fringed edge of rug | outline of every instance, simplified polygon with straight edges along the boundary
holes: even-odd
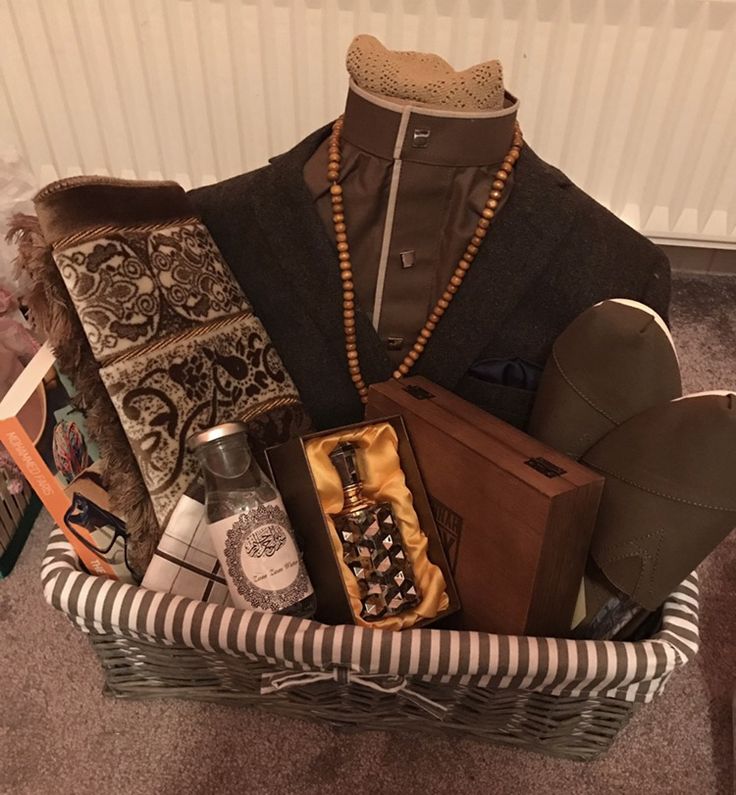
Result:
[[[129,534],[129,553],[131,564],[140,572],[144,571],[154,552],[161,532],[137,462],[125,436],[122,426],[98,373],[98,367],[75,309],[54,261],[51,246],[45,241],[37,218],[33,215],[16,214],[11,217],[6,241],[17,244],[16,273],[23,302],[28,308],[32,325],[46,336],[56,355],[60,371],[69,376],[77,391],[73,403],[84,413],[89,431],[98,444],[106,465],[105,478],[113,510],[125,517]],[[107,476],[112,472],[114,480]]]

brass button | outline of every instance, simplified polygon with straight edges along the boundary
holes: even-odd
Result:
[[[390,336],[385,339],[386,348],[391,351],[397,351],[402,349],[404,342],[404,338],[396,336]]]

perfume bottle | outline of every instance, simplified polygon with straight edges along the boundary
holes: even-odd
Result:
[[[208,529],[234,604],[240,608],[279,613],[300,617],[311,617],[315,612],[316,600],[280,495],[252,457],[247,440],[246,425],[237,421],[215,426],[192,436],[188,441],[200,463],[205,486],[205,509]]]
[[[420,594],[416,585],[411,564],[403,547],[400,531],[389,502],[376,503],[362,495],[363,485],[357,462],[357,450],[353,444],[342,442],[331,452],[330,457],[342,480],[344,500],[343,509],[332,517],[343,546],[343,559],[358,581],[362,606],[361,618],[369,621],[398,614],[420,602]]]

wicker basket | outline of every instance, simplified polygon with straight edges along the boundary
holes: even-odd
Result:
[[[24,545],[33,524],[40,510],[40,501],[26,482],[20,493],[11,493],[9,486],[9,480],[4,470],[0,470],[0,579],[6,577],[12,569]]]
[[[664,606],[661,630],[650,640],[632,643],[516,637],[432,629],[408,630],[398,633],[347,626],[327,626],[311,621],[217,606],[110,581],[81,572],[75,554],[58,529],[51,536],[41,575],[46,599],[88,634],[104,668],[108,693],[118,697],[146,698],[164,696],[253,705],[289,716],[321,720],[341,729],[386,729],[415,727],[417,731],[461,734],[487,742],[504,743],[572,759],[591,760],[605,751],[636,709],[660,693],[669,675],[696,655],[698,644],[696,574],[690,576]]]

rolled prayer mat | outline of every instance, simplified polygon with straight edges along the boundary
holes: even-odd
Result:
[[[268,428],[277,431],[276,438],[262,440],[272,445],[304,430],[309,423],[294,384],[266,332],[201,220],[196,216],[183,189],[174,182],[140,182],[98,177],[78,177],[50,184],[34,198],[40,229],[27,217],[16,222],[24,267],[34,286],[29,302],[36,322],[45,330],[63,370],[72,379],[94,435],[108,464],[106,479],[113,508],[127,516],[131,558],[144,570],[173,509],[198,470],[185,444],[189,434],[227,420],[254,421],[257,434]],[[264,423],[264,416],[275,416],[274,422]]]

